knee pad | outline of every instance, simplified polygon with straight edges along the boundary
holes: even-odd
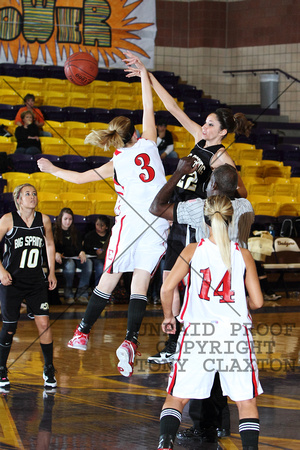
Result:
[[[13,340],[13,336],[16,332],[17,326],[17,322],[14,322],[10,323],[4,322],[0,334],[0,345],[7,347],[11,346]]]

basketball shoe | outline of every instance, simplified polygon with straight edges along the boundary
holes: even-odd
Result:
[[[137,350],[138,345],[133,342],[128,340],[124,340],[122,344],[120,345],[116,351],[116,354],[119,360],[118,367],[119,372],[124,376],[126,377],[130,377],[133,373],[134,361],[135,354],[140,355],[140,354]]]
[[[4,390],[9,389],[10,385],[9,378],[8,380],[7,373],[8,371],[6,367],[2,366],[0,368],[0,388],[3,388]]]
[[[45,388],[54,388],[57,386],[57,382],[55,376],[55,369],[52,363],[51,365],[44,366],[43,378],[45,382],[44,385]]]
[[[157,450],[171,450],[173,449],[174,439],[172,435],[164,434],[160,436],[158,445]]]
[[[168,340],[165,347],[161,351],[154,355],[147,358],[148,363],[163,364],[168,363],[172,363],[174,359],[176,351],[177,342],[173,342],[169,340]]]
[[[77,326],[76,330],[75,330],[73,338],[68,342],[68,347],[83,350],[87,350],[87,346],[89,339],[90,333],[86,334],[79,331],[79,326]]]

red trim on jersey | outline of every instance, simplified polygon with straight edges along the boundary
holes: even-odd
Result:
[[[172,376],[172,380],[170,384],[168,389],[167,390],[168,394],[172,395],[172,394],[176,380],[177,372],[177,362],[175,362],[174,367],[173,375]]]
[[[122,151],[121,151],[117,149],[116,149],[114,153],[115,156],[116,154],[116,156],[122,153]]]
[[[256,377],[255,370],[253,364],[252,350],[251,347],[248,330],[247,327],[244,326],[244,327],[246,331],[247,338],[249,350],[250,355],[250,359],[252,368],[252,375],[253,393],[253,397],[259,396],[258,395],[258,389]]]
[[[179,319],[183,321],[183,317],[187,308],[189,300],[190,294],[189,289],[190,283],[191,271],[191,267],[190,265],[188,276],[186,290],[187,288],[187,291],[183,307],[182,312]]]
[[[121,234],[123,226],[123,222],[126,216],[124,215],[121,219],[121,226],[120,226],[118,238],[115,252],[114,257],[110,265],[107,269],[107,273],[112,273],[113,263],[117,255],[120,239]],[[106,263],[108,256],[108,251],[106,254],[105,263],[104,267],[106,268]],[[108,247],[109,249],[109,244]]]
[[[166,253],[166,249],[163,254],[160,257],[155,267],[151,273],[151,277],[152,279],[155,274],[157,270],[162,259]]]
[[[176,380],[178,364],[179,363],[175,362],[174,367],[174,369],[172,377],[172,382],[171,380],[168,390],[167,388],[167,392],[171,395],[173,395],[172,392],[173,391]],[[182,351],[183,345],[186,334],[190,325],[188,325],[184,332],[183,337],[181,343],[178,359],[179,361],[182,353]]]

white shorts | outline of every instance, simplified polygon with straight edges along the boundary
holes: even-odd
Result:
[[[161,259],[166,251],[166,243],[168,226],[168,222],[164,219],[156,218],[155,216],[151,217],[153,223],[151,228],[145,221],[135,215],[134,217],[128,215],[126,216],[116,216],[115,224],[112,229],[112,233],[106,254],[105,265],[104,269],[109,273],[131,272],[135,269],[141,269],[147,271],[151,274],[154,273]]]
[[[253,341],[251,332],[243,325],[238,332],[235,324],[196,323],[188,326],[182,330],[178,340],[178,354],[169,377],[167,392],[176,397],[190,399],[201,399],[210,397],[211,390],[216,372],[219,372],[221,386],[224,395],[228,396],[234,401],[241,401],[251,399],[262,393],[263,391],[258,378],[258,370],[256,358],[253,349]]]

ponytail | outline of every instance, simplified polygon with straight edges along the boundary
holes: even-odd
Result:
[[[204,213],[206,221],[211,227],[213,236],[220,251],[221,257],[225,265],[230,272],[231,270],[231,250],[230,241],[228,233],[228,226],[232,219],[233,213],[233,208],[231,202],[229,198],[223,195],[216,195],[207,198],[205,202],[204,209]]]
[[[135,130],[133,122],[129,118],[122,116],[114,118],[111,122],[109,122],[107,130],[93,130],[85,139],[85,144],[91,144],[104,149],[106,152],[112,146],[116,148],[122,148],[129,142],[130,142]]]
[[[220,124],[221,130],[225,129],[230,133],[234,133],[246,135],[248,138],[252,128],[254,124],[246,118],[246,116],[242,113],[237,113],[233,115],[232,111],[227,108],[218,108],[214,113],[217,117]]]

